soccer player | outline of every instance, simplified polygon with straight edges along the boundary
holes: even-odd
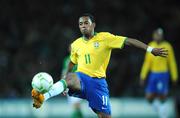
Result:
[[[80,103],[82,99],[80,99],[80,98],[67,95],[68,102],[71,106],[73,109],[73,111],[70,117],[73,118],[83,118],[83,113],[82,115],[81,107]],[[70,62],[70,55],[69,55],[65,57],[63,61],[63,66],[61,76],[62,79],[64,76],[64,74],[65,76],[68,70],[68,66]],[[77,69],[77,65],[74,65],[73,70],[72,68],[71,72],[75,72]],[[68,52],[70,52],[70,47],[69,45]]]
[[[146,53],[145,59],[142,68],[140,76],[141,78],[141,84],[144,85],[145,83],[145,79],[146,79],[149,72],[150,72],[149,77],[147,82],[146,93],[146,97],[149,102],[152,103],[153,108],[158,112],[160,118],[167,118],[165,103],[167,97],[169,85],[169,79],[171,74],[172,82],[174,84],[176,84],[178,76],[177,71],[176,60],[175,60],[173,48],[170,43],[164,40],[163,34],[163,30],[160,28],[159,28],[153,32],[153,41],[149,43],[149,46],[160,48],[164,47],[165,48],[168,50],[168,57],[166,58],[160,57],[156,57],[153,55],[149,53]],[[154,100],[157,98],[159,100]]]
[[[32,97],[34,101],[33,106],[37,108],[41,107],[44,101],[45,101],[52,97],[62,93],[68,86],[69,90],[68,94],[74,96],[82,98],[87,100],[92,110],[96,113],[99,118],[111,118],[111,111],[109,97],[109,93],[108,86],[106,82],[106,70],[111,54],[112,49],[118,48],[121,49],[124,45],[128,45],[136,47],[144,50],[149,52],[156,56],[160,56],[165,57],[167,56],[167,50],[163,48],[154,48],[147,45],[135,39],[130,38],[121,36],[114,35],[110,33],[106,32],[101,32],[97,33],[94,31],[95,27],[95,21],[92,15],[88,14],[84,14],[79,17],[79,26],[82,36],[74,41],[71,45],[71,57],[70,55],[71,63],[70,61],[68,72],[70,72],[72,68],[75,64],[78,64],[77,72],[73,73],[67,73],[65,77],[59,81],[54,84],[50,91],[44,94],[39,93],[33,89],[32,92]]]

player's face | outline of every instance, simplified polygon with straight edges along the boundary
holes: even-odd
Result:
[[[92,32],[93,32],[95,27],[95,23],[92,23],[91,19],[87,16],[83,16],[85,17],[80,17],[79,20],[79,27],[82,34],[84,35],[88,34],[92,34]]]
[[[157,31],[156,30],[153,34],[153,38],[154,40],[159,42],[163,39],[163,35]]]

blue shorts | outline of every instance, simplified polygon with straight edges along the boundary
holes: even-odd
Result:
[[[160,73],[152,73],[154,72],[150,73],[146,89],[146,93],[152,93],[165,95],[168,94],[169,86],[169,74],[168,72]]]
[[[81,91],[77,92],[70,90],[69,90],[68,94],[71,96],[80,97],[78,98],[86,99],[89,103],[89,105],[94,112],[102,112],[109,115],[111,114],[110,102],[109,97],[109,92],[107,83],[105,78],[97,78],[91,77],[87,75],[80,72],[76,72],[77,75],[80,81],[81,85]]]

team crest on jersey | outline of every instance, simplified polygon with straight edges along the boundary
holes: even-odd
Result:
[[[97,48],[99,47],[99,42],[94,42],[94,47]]]

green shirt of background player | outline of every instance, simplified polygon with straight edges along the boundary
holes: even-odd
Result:
[[[61,76],[65,75],[68,69],[68,66],[70,62],[70,55],[69,55],[65,57],[63,61],[63,65],[62,72],[61,74],[63,75]],[[74,65],[71,72],[75,72],[77,69],[77,65]]]
[[[83,118],[83,115],[80,107],[82,107],[80,105],[81,99],[73,97],[67,96],[68,98],[67,97],[69,104],[70,102],[70,106],[71,104],[73,108],[73,112],[72,112],[70,117],[73,118]],[[62,77],[66,74],[68,70],[68,66],[70,62],[70,55],[69,55],[65,57],[63,61],[63,65],[61,73],[61,77]],[[77,70],[77,65],[74,65],[71,71],[74,72]]]

